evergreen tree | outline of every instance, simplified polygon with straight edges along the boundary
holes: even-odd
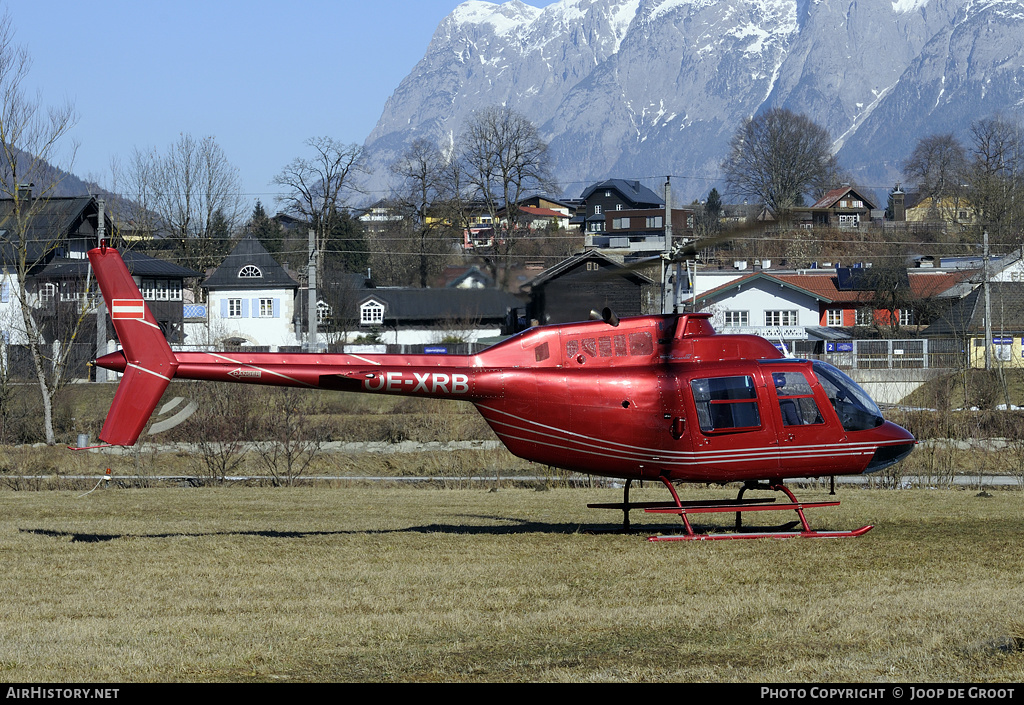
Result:
[[[327,236],[324,250],[321,254],[322,263],[328,267],[338,268],[353,273],[364,273],[370,259],[369,248],[361,222],[357,218],[353,218],[346,208],[340,212],[334,211],[328,220],[331,224]]]
[[[282,236],[279,224],[267,216],[261,201],[257,199],[247,227],[249,233],[258,239],[268,252],[274,255],[282,251]]]

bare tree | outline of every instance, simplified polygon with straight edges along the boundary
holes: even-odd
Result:
[[[418,279],[418,266],[419,260],[415,235],[404,222],[395,221],[386,223],[367,235],[370,251],[370,266],[373,282],[379,286],[412,286]]]
[[[452,224],[441,212],[441,205],[450,201],[449,183],[446,178],[446,161],[438,147],[426,139],[416,139],[390,169],[401,181],[396,190],[396,204],[411,215],[418,254],[419,286],[426,287],[431,276],[439,271],[443,262],[442,255],[451,252],[451,236]]]
[[[489,213],[495,232],[494,261],[489,264],[496,279],[500,277],[503,285],[507,283],[517,242],[524,234],[519,204],[528,194],[552,188],[548,147],[540,137],[534,125],[526,117],[510,108],[502,106],[485,109],[474,115],[463,133],[461,149],[462,174],[474,197],[483,203]],[[505,223],[499,228],[499,212],[505,210]]]
[[[294,485],[296,481],[311,465],[330,438],[330,430],[323,418],[323,403],[302,390],[284,387],[274,387],[268,393],[262,427],[259,432],[265,440],[256,445],[258,462],[272,476],[274,486]]]
[[[44,226],[41,216],[51,210],[50,199],[54,196],[62,176],[52,165],[64,162],[65,171],[69,170],[74,157],[74,147],[65,156],[60,153],[59,146],[75,124],[77,114],[70,102],[44,110],[38,98],[29,98],[24,87],[31,63],[27,50],[15,44],[14,31],[9,14],[5,13],[0,22],[0,193],[11,203],[0,223],[5,279],[11,284],[11,292],[30,353],[42,400],[44,432],[47,444],[55,444],[53,421],[53,396],[64,382],[63,375],[72,346],[51,345],[56,341],[46,339],[43,326],[37,320],[38,293],[29,290],[28,277],[46,262],[61,242],[64,233],[60,228]],[[79,329],[88,306],[79,309],[74,332]]]
[[[163,155],[155,151],[134,151],[130,160],[128,178],[132,197],[139,205],[139,212],[156,214],[157,222],[142,221],[149,227],[155,226],[174,239],[182,264],[203,271],[218,264],[231,247],[224,235],[224,230],[233,231],[244,216],[239,170],[230,163],[222,149],[211,135],[199,140],[184,132]]]
[[[202,477],[221,484],[228,475],[242,466],[259,424],[260,394],[258,388],[248,385],[239,385],[228,394],[221,386],[203,382],[188,382],[186,388],[188,397],[197,403],[197,410],[180,428],[175,430],[173,437],[194,443],[196,452],[189,454],[189,461]]]
[[[971,124],[971,144],[966,181],[966,196],[976,216],[978,226],[989,230],[994,242],[1019,246],[1021,231],[1024,226],[1024,135],[1020,123],[997,116],[976,121]]]
[[[731,191],[736,195],[750,198],[764,204],[772,213],[779,215],[802,203],[805,195],[832,186],[841,172],[831,151],[831,139],[827,131],[803,114],[796,114],[784,108],[773,108],[746,121],[736,132],[730,143],[730,153],[721,166]]]
[[[952,134],[930,135],[919,140],[904,165],[903,169],[906,176],[916,181],[917,190],[921,197],[930,199],[937,218],[946,219],[943,210],[950,203],[955,209],[962,194],[962,184],[965,174],[967,161],[964,148]]]
[[[287,191],[277,199],[285,212],[307,221],[315,231],[318,251],[323,253],[327,248],[327,242],[342,211],[346,210],[348,194],[357,190],[354,177],[364,170],[364,149],[358,144],[344,144],[327,136],[310,138],[304,143],[313,150],[313,157],[298,157],[286,166],[273,180],[273,184],[284,187]],[[323,280],[322,257],[317,272],[318,279]]]

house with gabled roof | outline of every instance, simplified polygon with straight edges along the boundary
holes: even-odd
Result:
[[[693,300],[695,310],[713,313],[713,326],[718,332],[761,335],[772,342],[831,338],[833,334],[821,330],[821,311],[832,301],[806,282],[789,280],[781,275],[758,271],[738,277],[717,287],[696,295]],[[835,337],[849,337],[842,334]]]
[[[530,298],[527,313],[530,320],[545,324],[588,320],[591,310],[600,311],[607,306],[621,317],[650,313],[660,306],[660,298],[655,300],[658,287],[654,281],[640,273],[629,269],[619,260],[596,250],[589,250],[566,259],[539,274],[520,288]]]
[[[716,328],[723,332],[741,332],[758,334],[771,339],[828,340],[876,333],[878,328],[897,329],[908,326],[914,333],[923,321],[947,307],[940,300],[965,277],[965,273],[921,270],[893,270],[892,288],[904,291],[895,300],[900,306],[890,311],[893,301],[886,301],[879,291],[880,285],[871,268],[839,268],[833,269],[816,269],[793,271],[757,271],[739,276],[730,276],[726,282],[698,293],[695,301],[697,309],[713,312]]]
[[[636,180],[609,179],[592,185],[582,192],[584,229],[590,241],[594,234],[607,232],[607,220],[613,212],[625,210],[664,209],[665,200],[653,191]],[[588,246],[601,247],[601,242],[588,242]]]
[[[257,239],[251,235],[242,238],[221,264],[201,285],[207,293],[207,317],[204,328],[192,326],[186,342],[192,345],[243,347],[247,349],[275,351],[281,348],[300,344],[296,332],[296,299],[300,285],[269,253]]]
[[[543,231],[555,229],[566,229],[569,225],[570,216],[566,211],[538,206],[524,205],[519,205],[517,217],[519,223],[531,231]],[[502,208],[497,213],[502,227],[507,227],[507,218],[506,209]]]
[[[446,287],[464,289],[480,289],[493,288],[495,284],[494,278],[475,265],[446,267],[441,276],[441,284]]]
[[[585,247],[612,251],[616,254],[633,255],[663,251],[665,247],[665,202],[662,197],[636,180],[610,179],[587,187],[580,198],[584,201],[583,213],[575,219],[582,223],[586,236]],[[672,209],[671,224],[676,238],[691,238],[694,224],[694,214],[692,209]]]
[[[845,186],[828,191],[824,196],[811,206],[794,208],[792,214],[796,225],[804,227],[833,227],[847,229],[857,228],[863,223],[870,222],[871,211],[877,209],[873,200],[857,187]]]
[[[989,306],[991,313],[991,332],[992,336],[991,363],[1000,366],[1024,369],[1024,281],[996,281],[990,283]],[[985,322],[986,310],[983,286],[978,286],[962,298],[955,301],[949,309],[923,330],[922,335],[931,338],[956,338],[961,340],[969,364],[976,368],[985,368],[986,330]]]
[[[520,315],[523,306],[521,301],[507,292],[492,288],[485,289],[444,287],[435,289],[399,288],[366,289],[357,302],[359,335],[376,339],[385,344],[410,345],[427,345],[449,343],[476,343],[482,339],[493,338],[517,332]]]
[[[6,231],[0,242],[0,332],[4,346],[22,346],[29,343],[16,293],[21,289],[18,279],[19,259],[23,254],[28,268],[24,289],[35,322],[48,345],[65,338],[69,331],[77,328],[67,373],[71,378],[88,376],[87,362],[104,350],[114,350],[113,332],[108,329],[105,345],[97,346],[95,318],[97,296],[86,252],[97,246],[100,212],[99,200],[92,196],[33,198],[30,192],[23,192],[19,205],[12,199],[0,199],[0,231]],[[123,259],[169,342],[175,345],[183,339],[183,292],[185,280],[201,276],[198,272],[139,253],[123,252]],[[26,216],[25,249],[15,240],[17,207],[31,209]],[[103,215],[105,240],[115,246],[121,245],[119,233],[107,211]],[[21,374],[18,362],[9,357],[16,373]]]
[[[976,214],[971,204],[966,198],[957,196],[937,197],[927,196],[905,208],[905,221],[913,223],[936,223],[945,226],[964,228],[976,222]]]

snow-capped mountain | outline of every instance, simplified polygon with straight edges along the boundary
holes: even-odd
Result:
[[[541,10],[516,0],[500,4],[469,0],[440,22],[424,57],[394,92],[365,144],[374,175],[371,186],[378,194],[388,188],[387,166],[417,137],[427,137],[444,146],[457,141],[468,117],[477,109],[504,103],[531,118],[550,145],[563,195],[576,196],[590,183],[607,178],[651,179],[652,184],[672,174],[674,189],[685,201],[705,195],[712,186],[723,188],[719,167],[731,138],[744,119],[768,107],[781,106],[806,114],[831,132],[840,161],[866,187],[883,191],[902,178],[900,166],[918,138],[942,131],[965,137],[972,120],[997,114],[1018,116],[1024,104],[1024,0],[562,0]]]

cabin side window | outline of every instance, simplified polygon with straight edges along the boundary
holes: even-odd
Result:
[[[749,376],[730,376],[725,377],[694,379],[690,383],[697,411],[698,421],[702,432],[706,433],[758,428],[761,424],[756,398],[756,393],[753,378]]]
[[[783,426],[791,426],[821,424],[824,422],[814,398],[812,388],[804,375],[799,372],[772,372],[772,378],[778,399]]]

